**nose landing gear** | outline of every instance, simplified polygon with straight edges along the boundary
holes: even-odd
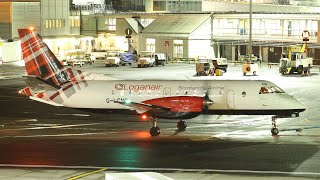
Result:
[[[272,127],[271,131],[272,135],[278,135],[279,131],[278,127],[276,123],[277,116],[272,116]]]

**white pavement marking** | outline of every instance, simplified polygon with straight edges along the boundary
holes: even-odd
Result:
[[[134,171],[151,171],[158,172],[163,171],[178,172],[176,171],[183,172],[205,172],[226,173],[245,173],[254,175],[255,174],[268,174],[273,175],[271,174],[284,175],[305,175],[319,176],[320,178],[320,173],[316,172],[297,171],[293,172],[281,171],[263,171],[243,170],[229,170],[209,169],[192,169],[172,168],[143,168],[123,167],[109,167],[89,166],[60,166],[40,165],[25,165],[5,164],[0,164],[0,167],[10,167],[31,168],[54,168],[75,169],[96,169],[107,168],[108,170],[121,171],[119,170]]]
[[[57,137],[72,136],[84,136],[91,135],[104,134],[104,132],[102,133],[88,133],[72,134],[62,134],[46,135],[33,135],[17,136],[1,136],[0,139],[3,138],[7,138],[11,137],[20,138],[24,137],[22,138],[28,137],[26,138],[35,137]]]
[[[64,125],[56,125],[55,123],[55,126],[45,127],[40,127],[24,128],[10,129],[6,129],[0,130],[1,131],[6,130],[4,131],[13,130],[31,130],[46,129],[56,129],[63,128],[72,127],[85,126],[89,126],[94,125],[105,124],[103,123],[90,123],[86,124],[80,124]]]
[[[66,115],[79,116],[84,117],[88,117],[91,115],[85,114],[54,114],[56,115],[60,115],[61,116]]]

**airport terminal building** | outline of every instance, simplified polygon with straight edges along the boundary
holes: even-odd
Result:
[[[225,57],[230,61],[239,61],[240,55],[247,55],[249,42],[249,1],[208,1],[204,0],[182,1],[140,0],[125,0],[115,1],[109,0],[105,1],[101,0],[90,1],[78,0],[9,0],[0,4],[0,27],[1,31],[0,36],[3,40],[2,48],[12,47],[6,41],[17,41],[17,28],[33,28],[37,30],[52,49],[54,53],[61,56],[69,50],[80,49],[87,52],[115,50],[124,51],[136,51],[139,55],[140,51],[154,51],[160,53],[166,53],[170,59],[193,59],[202,58]],[[317,45],[318,41],[320,7],[318,1],[257,1],[253,4],[252,29],[253,54],[263,61],[277,62],[280,58],[282,52],[287,46],[304,43],[301,35],[306,29],[309,33],[308,52],[314,59],[320,59]],[[131,30],[131,35],[126,34],[127,29]]]

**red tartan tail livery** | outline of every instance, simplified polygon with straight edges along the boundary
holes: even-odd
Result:
[[[86,81],[82,72],[78,70],[75,71],[69,68],[64,67],[58,60],[52,52],[48,47],[42,40],[39,34],[35,31],[27,29],[18,29],[19,36],[22,50],[23,58],[25,62],[25,67],[28,75],[23,77],[28,87],[25,88],[19,91],[21,95],[22,94],[28,96],[32,99],[49,104],[57,106],[62,106],[65,100],[63,98],[67,99],[76,93],[76,91],[88,86]]]
[[[46,81],[50,85],[59,87],[69,81],[71,80],[67,72],[63,66],[54,55],[52,52],[42,40],[39,34],[35,31],[27,29],[19,29],[18,31],[21,44],[22,52],[25,63],[25,67],[28,75],[33,75],[41,79]]]

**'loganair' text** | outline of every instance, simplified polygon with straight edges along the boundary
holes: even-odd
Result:
[[[136,91],[136,92],[140,90],[161,90],[159,89],[163,86],[161,85],[135,85],[119,84],[115,84],[115,89],[118,90],[129,90]]]

